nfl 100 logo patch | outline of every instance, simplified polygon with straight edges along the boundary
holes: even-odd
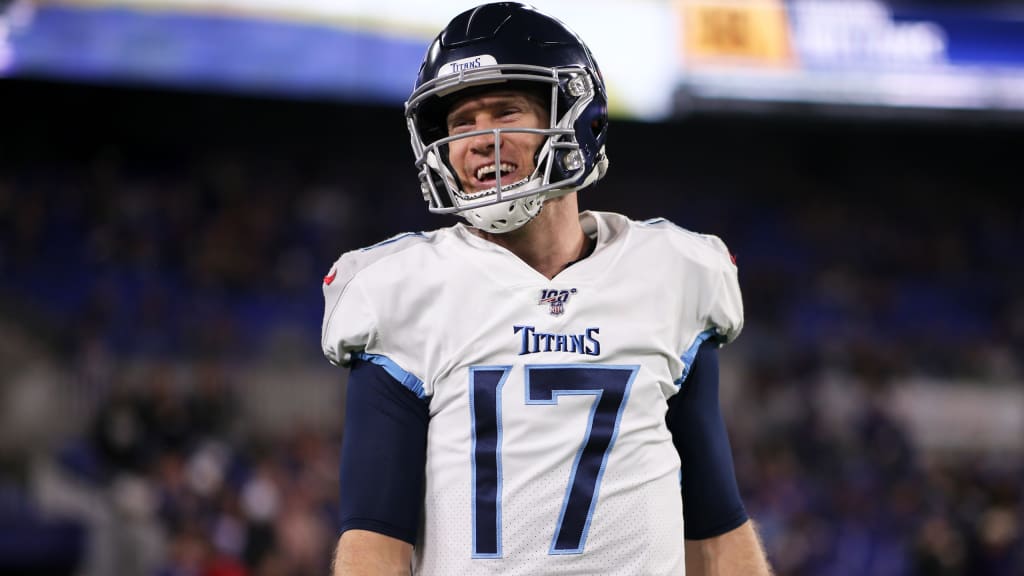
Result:
[[[538,305],[549,304],[549,313],[554,316],[559,316],[563,314],[567,303],[571,295],[576,294],[577,290],[575,287],[567,290],[549,289],[542,289]]]

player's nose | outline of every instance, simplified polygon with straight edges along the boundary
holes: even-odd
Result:
[[[496,132],[487,132],[471,136],[469,146],[474,152],[482,154],[487,154],[493,151],[500,143],[500,133]],[[477,130],[490,130],[489,126],[478,125]]]

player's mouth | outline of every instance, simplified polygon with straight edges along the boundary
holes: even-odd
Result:
[[[476,182],[483,188],[492,187],[496,185],[497,179],[499,172],[503,182],[509,182],[508,178],[515,173],[518,168],[517,164],[506,162],[501,162],[500,167],[493,163],[484,165],[477,168],[474,174]]]

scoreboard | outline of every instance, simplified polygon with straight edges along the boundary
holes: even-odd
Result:
[[[687,2],[682,5],[681,15],[682,43],[681,49],[684,64],[699,66],[703,63],[728,62],[743,66],[789,66],[792,62],[792,53],[789,38],[785,7],[776,2]]]
[[[804,111],[947,117],[960,112],[985,112],[1019,120],[1024,109],[1024,9],[996,8],[978,4],[900,5],[873,0],[683,0],[678,3],[681,35],[675,113],[686,113],[701,109],[766,110],[797,109]]]
[[[953,0],[554,0],[532,0],[533,5],[566,22],[585,39],[603,69],[614,117],[658,121],[672,116],[715,111],[773,113],[788,111],[943,118],[962,113],[996,114],[1001,118],[1024,119],[1024,8]],[[406,99],[428,43],[451,17],[483,0],[378,0],[358,2],[331,0],[0,0],[0,77],[45,77],[81,82],[135,83],[400,105]]]

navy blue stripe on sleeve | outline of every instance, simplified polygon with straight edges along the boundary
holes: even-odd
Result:
[[[340,530],[360,529],[372,531],[415,544],[422,501],[429,413],[427,403],[412,390],[395,379],[383,365],[364,360],[354,360],[348,380],[340,472]]]
[[[679,392],[670,399],[666,421],[682,463],[681,479],[684,510],[684,537],[690,540],[706,539],[726,533],[742,525],[748,518],[737,485],[729,440],[719,403],[718,343],[712,339],[701,344],[691,368]]]

